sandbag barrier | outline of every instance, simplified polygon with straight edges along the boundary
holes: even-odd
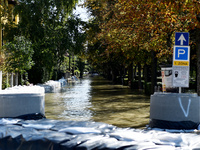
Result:
[[[136,149],[194,149],[200,148],[200,136],[192,130],[188,131],[194,133],[170,133],[168,129],[168,131],[149,130],[145,130],[126,128],[119,128],[115,126],[97,122],[88,122],[64,121],[44,119],[36,120],[30,120],[2,118],[0,121],[0,149],[5,150],[9,149],[10,150],[50,150],[66,150],[74,149],[79,150],[85,149],[89,150],[96,149],[108,150],[119,149],[131,150]],[[174,132],[181,131],[182,130],[177,130]]]

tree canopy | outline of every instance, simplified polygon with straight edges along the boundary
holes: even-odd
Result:
[[[6,43],[3,47],[3,49],[5,56],[5,64],[4,62],[5,67],[9,73],[10,72],[23,73],[30,69],[34,64],[32,60],[32,56],[34,51],[33,51],[31,42],[26,40],[24,37],[14,37],[14,40],[11,42]]]
[[[67,0],[69,1],[62,0],[56,1],[58,0],[19,0],[14,10],[14,14],[18,14],[20,17],[19,25],[13,26],[12,22],[8,22],[5,26],[5,39],[8,41],[12,41],[15,36],[23,36],[31,41],[34,52],[32,57],[35,64],[29,72],[30,82],[35,83],[44,82],[52,78],[52,72],[55,67],[59,67],[64,59],[65,55],[71,51],[78,53],[78,46],[80,48],[84,41],[82,37],[83,33],[77,29],[84,23],[75,16],[72,16],[72,11],[78,1],[79,0]]]
[[[139,49],[145,49],[148,51],[153,50],[157,52],[157,56],[161,56],[172,53],[172,49],[174,37],[174,32],[187,32],[199,26],[196,17],[196,16],[200,11],[199,9],[200,3],[199,1],[191,0],[180,0],[176,1],[162,0],[156,1],[152,0],[148,1],[144,0],[139,1],[135,0],[124,0],[112,1],[112,2],[104,0],[87,0],[86,5],[92,9],[93,15],[97,15],[98,19],[102,15],[99,25],[100,31],[96,38],[103,39],[102,44],[107,45],[107,49],[110,52],[119,50],[123,52],[127,52],[127,55],[134,56],[134,48],[138,54],[138,49],[134,47],[139,47]]]
[[[172,57],[174,41],[175,37],[175,32],[191,32],[200,28],[200,25],[197,19],[197,16],[200,12],[200,1],[196,0],[157,0],[159,1],[151,0],[116,0],[112,1],[104,0],[86,0],[85,4],[91,11],[95,19],[94,20],[93,25],[97,25],[95,29],[90,28],[89,32],[95,32],[94,36],[89,35],[90,46],[98,44],[96,48],[96,54],[94,50],[91,51],[91,55],[95,53],[97,57],[93,57],[95,62],[95,58],[100,56],[105,55],[109,56],[103,62],[112,58],[116,57],[118,61],[115,63],[118,63],[120,59],[122,61],[119,63],[129,64],[133,62],[135,64],[149,64],[154,58],[149,57],[154,55],[149,54],[153,52],[158,59],[158,63],[168,63],[172,61]],[[190,44],[199,42],[191,38],[192,39]],[[100,48],[101,50],[101,55],[98,54]],[[99,61],[95,63],[101,63],[101,60]]]

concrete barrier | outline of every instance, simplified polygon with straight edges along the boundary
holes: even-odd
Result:
[[[58,81],[48,80],[50,81],[48,81],[43,84],[37,84],[37,86],[43,87],[45,89],[45,93],[51,93],[60,91],[62,86],[62,83]]]
[[[50,80],[46,82],[45,85],[48,85],[52,87],[53,91],[51,92],[55,92],[61,89],[61,85],[59,81],[56,81]]]
[[[67,84],[67,80],[63,78],[59,79],[58,82],[60,82],[61,88],[66,86]]]
[[[200,98],[196,95],[198,94],[175,93],[166,93],[156,92],[151,96],[150,105],[150,126],[153,127],[163,128],[178,129],[189,129],[196,128],[200,122]]]
[[[17,117],[23,115],[39,113],[40,114],[45,115],[45,107],[44,92],[44,88],[37,86],[14,86],[16,87],[6,89],[1,91],[0,92],[0,117],[3,118]]]

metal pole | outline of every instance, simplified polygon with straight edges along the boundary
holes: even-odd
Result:
[[[6,84],[6,88],[8,88],[9,82],[8,84],[9,80],[8,78],[8,74],[7,72],[7,76],[6,81],[7,79]]]
[[[11,73],[10,84],[11,87],[13,87],[13,73]]]
[[[179,93],[181,93],[181,87],[179,87]]]
[[[18,85],[18,73],[16,73],[15,76],[15,85],[19,86]]]

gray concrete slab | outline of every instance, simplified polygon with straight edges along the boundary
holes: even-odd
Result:
[[[192,122],[198,124],[200,123],[200,99],[197,95],[197,94],[177,93],[167,93],[157,92],[152,95],[151,94],[150,107],[150,119],[153,120],[160,120],[172,122]]]

